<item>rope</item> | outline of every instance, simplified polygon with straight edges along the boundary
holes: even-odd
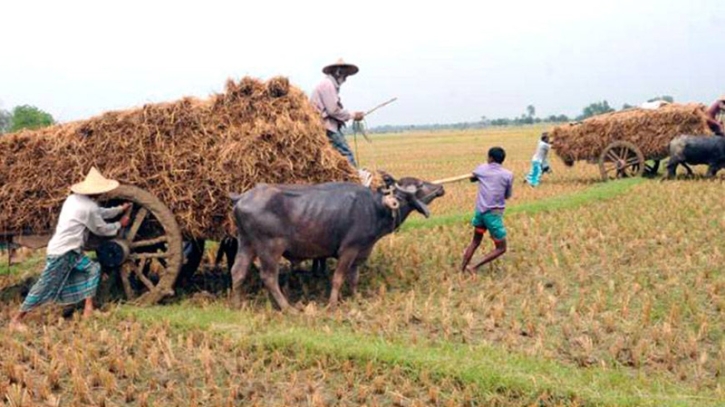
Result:
[[[377,172],[378,168],[376,157],[376,152],[375,147],[371,140],[366,133],[366,129],[367,125],[364,119],[360,121],[353,121],[352,128],[353,132],[354,146],[355,151],[354,153],[356,162],[361,166],[360,164],[358,148],[357,137],[358,134],[362,134],[365,139],[367,140],[371,147],[372,151],[371,159],[373,164],[371,169],[373,173]]]
[[[358,121],[354,121],[352,126],[353,130],[354,146],[354,154],[355,160],[358,164],[358,166],[360,166],[360,162],[359,158],[358,147],[357,139],[358,129],[361,125]]]

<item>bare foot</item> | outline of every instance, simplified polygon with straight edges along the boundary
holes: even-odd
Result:
[[[86,320],[93,316],[94,311],[91,307],[91,309],[85,308],[82,317],[85,321]]]
[[[470,265],[466,267],[465,271],[471,275],[476,277],[477,273],[476,269],[472,266],[470,266]]]

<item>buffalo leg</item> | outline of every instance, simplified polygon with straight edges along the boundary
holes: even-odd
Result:
[[[238,243],[236,238],[232,237],[226,237],[221,240],[215,258],[214,265],[215,269],[219,267],[223,259],[226,258],[226,269],[228,273],[231,273],[232,267],[237,254],[238,248]]]
[[[723,167],[720,163],[713,163],[708,166],[707,174],[705,175],[709,178],[712,178],[716,176],[717,172]]]
[[[237,251],[231,271],[232,281],[232,303],[233,307],[238,308],[241,306],[242,288],[243,283],[247,275],[254,257],[254,252],[249,243],[239,237],[238,242],[239,247]]]
[[[327,274],[327,258],[317,258],[313,260],[312,270],[312,274],[317,277],[318,276],[323,276]]]
[[[676,170],[678,165],[679,164],[677,160],[670,159],[670,160],[666,166],[668,174],[667,176],[670,180],[671,179],[675,178],[676,174]],[[686,165],[684,166],[689,169]]]
[[[357,294],[357,292],[359,281],[359,267],[367,260],[372,250],[372,246],[371,248],[363,251],[355,260],[352,264],[348,273],[347,279],[353,296]]]
[[[261,263],[261,277],[266,287],[273,297],[280,308],[284,311],[290,310],[290,305],[286,298],[282,293],[279,286],[279,261],[283,252],[284,251],[276,247],[269,247],[270,250],[260,251],[258,253]]]
[[[653,175],[657,175],[658,172],[660,167],[660,160],[653,160],[653,164],[650,170],[651,174]]]
[[[684,163],[681,163],[683,166],[687,171],[687,176],[689,177],[693,177],[694,175],[694,173],[690,166],[683,162]]]
[[[336,308],[338,301],[341,287],[349,270],[357,256],[357,251],[349,250],[343,252],[339,258],[335,272],[334,272],[329,304],[331,308]]]

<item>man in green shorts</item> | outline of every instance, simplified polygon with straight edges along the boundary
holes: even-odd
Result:
[[[504,254],[507,250],[506,239],[506,231],[503,221],[503,215],[505,208],[505,201],[511,197],[512,193],[513,176],[512,172],[502,167],[506,155],[504,150],[500,147],[492,147],[488,153],[488,162],[479,166],[472,172],[470,181],[479,183],[474,217],[472,223],[475,231],[471,242],[465,251],[461,268],[465,272],[475,273],[477,269]],[[480,246],[483,236],[486,231],[490,233],[495,245],[495,249],[485,255],[481,261],[472,266],[468,265],[476,249]]]

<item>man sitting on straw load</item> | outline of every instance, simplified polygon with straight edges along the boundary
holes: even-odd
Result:
[[[335,63],[324,67],[322,71],[326,76],[317,86],[312,93],[311,100],[314,107],[321,113],[327,133],[328,138],[334,148],[340,152],[357,169],[357,164],[353,154],[341,130],[349,120],[361,121],[364,117],[364,112],[350,112],[343,107],[339,94],[340,87],[346,80],[348,76],[355,75],[359,70],[356,65],[345,63],[341,58]],[[360,175],[364,183],[369,184],[372,175],[364,170],[360,170]]]
[[[130,220],[128,212],[118,222],[106,223],[104,219],[114,218],[130,208],[131,204],[127,203],[113,208],[100,208],[95,200],[98,195],[114,190],[119,184],[116,180],[105,179],[95,167],[90,170],[84,181],[71,186],[72,193],[63,204],[55,232],[47,247],[46,265],[39,279],[33,286],[21,306],[19,313],[14,316],[10,325],[10,329],[21,330],[27,329],[21,322],[28,312],[43,304],[52,301],[62,304],[73,304],[85,299],[84,317],[89,317],[94,309],[92,299],[95,294],[100,278],[100,265],[84,255],[82,250],[88,232],[102,236],[114,236],[122,227],[126,227]]]
[[[539,185],[541,176],[545,171],[549,171],[549,166],[547,158],[551,146],[549,143],[549,137],[547,132],[543,132],[539,141],[536,150],[531,162],[532,163],[530,172],[527,175],[524,181],[533,187],[537,187]]]
[[[718,119],[718,115],[725,113],[725,95],[722,95],[719,99],[715,101],[707,111],[707,122],[708,126],[716,135],[721,136],[725,136],[725,132],[723,130],[723,125]]]

